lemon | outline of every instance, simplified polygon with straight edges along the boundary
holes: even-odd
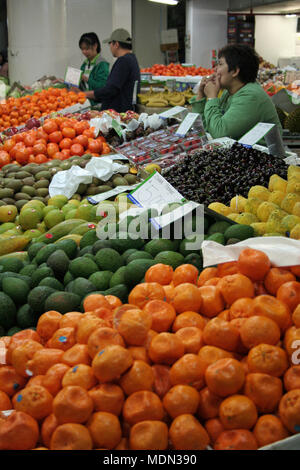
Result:
[[[300,240],[300,223],[298,224],[296,224],[293,228],[290,233],[290,238],[291,238],[295,239]]]
[[[300,178],[300,167],[295,165],[290,165],[288,168],[288,180],[290,180],[293,176],[299,178]]]
[[[260,199],[263,201],[267,201],[269,199],[270,193],[267,188],[264,187],[259,185],[254,185],[256,186],[251,187],[248,193],[248,198],[252,198],[253,197]]]
[[[158,164],[152,163],[150,164],[145,167],[145,171],[146,171],[151,174],[152,173],[155,171],[159,171],[157,172],[161,173],[161,168]]]
[[[234,213],[227,214],[229,215],[225,216],[231,220],[236,221],[236,219],[239,215],[239,214],[232,212]]]
[[[300,202],[300,195],[295,193],[288,193],[282,201],[281,206],[281,208],[290,214],[292,214],[293,210],[294,207],[297,202]]]
[[[270,196],[269,197],[268,202],[274,203],[275,204],[279,206],[281,206],[282,201],[286,195],[286,193],[282,191],[276,191],[278,190],[271,192]]]
[[[276,174],[275,174],[270,177],[268,187],[269,191],[280,191],[285,192],[286,190],[287,184],[288,182]]]
[[[267,201],[265,201],[261,203],[257,210],[257,216],[261,222],[266,222],[268,219],[273,210],[279,209],[279,206],[276,205]]]
[[[261,200],[261,199],[254,197],[250,197],[252,198],[248,198],[245,204],[244,211],[245,209],[245,212],[251,213],[255,215],[257,214],[257,210],[262,201]]]
[[[281,220],[281,224],[284,229],[289,232],[298,224],[300,223],[300,217],[298,217],[294,215],[287,215]]]
[[[231,207],[228,207],[222,203],[216,202],[209,204],[208,208],[216,212],[225,216],[226,216],[232,212],[230,208]]]
[[[238,216],[235,220],[237,223],[242,224],[249,225],[256,222],[259,222],[259,219],[254,214],[245,212],[243,213],[238,215]]]
[[[242,196],[238,195],[232,198],[230,202],[230,207],[232,210],[232,211],[240,213],[244,211],[244,207],[247,200],[247,199]]]
[[[264,222],[258,222],[250,224],[251,226],[254,230],[256,236],[262,236],[265,232],[266,234],[266,223]]]

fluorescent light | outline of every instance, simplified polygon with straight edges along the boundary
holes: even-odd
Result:
[[[286,14],[285,17],[288,18],[293,18],[297,16],[296,14]]]
[[[157,3],[167,4],[168,5],[172,5],[174,6],[178,4],[179,0],[149,0],[149,1]]]

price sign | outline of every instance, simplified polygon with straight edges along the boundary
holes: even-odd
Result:
[[[138,186],[138,184],[134,185],[128,186],[118,186],[115,188],[109,191],[92,196],[87,198],[89,202],[93,204],[97,204],[100,202],[110,198],[110,197],[115,196],[119,194],[133,189],[133,188]]]
[[[159,114],[159,117],[163,118],[161,119],[166,119],[174,116],[180,113],[187,112],[187,109],[183,107],[179,106],[176,106],[172,108]]]
[[[246,145],[252,146],[253,145],[264,137],[275,125],[276,124],[266,123],[261,123],[263,122],[259,123],[243,136],[241,138],[238,142],[241,144]]]
[[[119,136],[120,137],[122,137],[122,130],[123,130],[120,124],[114,119],[112,121],[112,126],[113,128]]]
[[[175,202],[182,202],[186,199],[164,178],[157,172],[155,172],[151,175],[133,191],[127,197],[135,204],[141,207],[149,208],[154,205],[163,206],[170,203]]]
[[[79,69],[78,69],[71,67],[67,67],[67,68],[65,76],[65,83],[74,86],[79,87],[82,75],[82,71]]]
[[[166,214],[159,216],[160,217],[151,218],[151,222],[155,227],[158,230],[167,226],[176,221],[181,219],[185,216],[192,212],[192,211],[198,207],[200,207],[200,205],[192,201],[190,201],[185,204]]]
[[[199,117],[199,113],[188,113],[177,130],[175,134],[176,135],[182,137],[184,137],[191,128],[195,122],[198,117]]]

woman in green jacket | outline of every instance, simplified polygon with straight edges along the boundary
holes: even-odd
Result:
[[[81,69],[83,73],[81,82],[80,87],[81,90],[86,91],[94,90],[105,86],[109,73],[109,64],[101,55],[101,46],[98,37],[95,33],[86,33],[81,36],[79,42],[79,46],[86,59],[82,65]]]
[[[214,76],[203,78],[200,85],[197,97],[193,97],[190,101],[193,112],[201,113],[205,129],[213,138],[228,137],[238,140],[247,132],[259,122],[273,123],[277,125],[280,132],[283,131],[275,107],[270,98],[256,81],[259,65],[259,58],[253,49],[245,45],[228,45],[219,51],[219,62]],[[218,96],[221,89],[225,90],[219,99]]]

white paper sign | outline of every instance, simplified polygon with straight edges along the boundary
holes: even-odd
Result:
[[[177,130],[175,134],[176,135],[182,137],[184,137],[191,128],[196,120],[199,116],[199,113],[188,113]]]
[[[174,116],[182,112],[187,112],[187,109],[183,107],[179,106],[176,106],[172,108],[159,114],[159,117],[166,119]]]
[[[165,227],[189,214],[190,213],[196,208],[200,206],[199,204],[192,201],[190,201],[185,204],[166,214],[153,218],[150,219],[151,222],[155,227],[158,230]]]
[[[67,67],[66,73],[65,76],[65,83],[75,86],[79,86],[82,74],[82,71],[79,69],[71,67]]]
[[[276,124],[266,123],[261,123],[263,122],[259,123],[243,136],[241,138],[238,142],[241,144],[248,145],[252,146],[253,145],[264,137],[275,125]]]
[[[164,206],[170,203],[175,202],[180,202],[184,201],[184,197],[164,178],[158,172],[154,172],[154,173],[136,188],[128,197],[133,203],[141,207],[149,208],[154,205]]]
[[[115,188],[109,191],[88,197],[87,196],[88,201],[92,203],[92,204],[96,204],[111,197],[127,191],[131,190],[139,185],[139,183],[137,183],[137,184],[129,186],[118,186]]]

